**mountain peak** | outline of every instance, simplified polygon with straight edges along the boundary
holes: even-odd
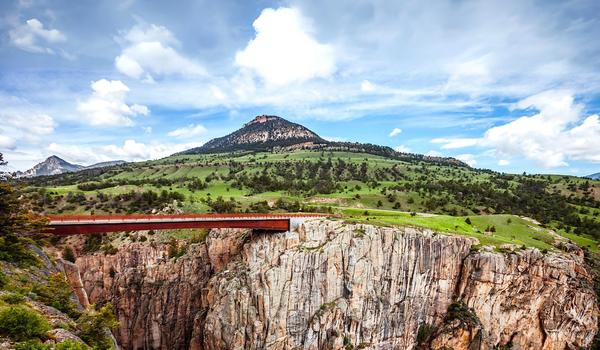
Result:
[[[387,146],[347,142],[334,142],[325,140],[315,133],[302,125],[291,122],[283,118],[272,115],[258,115],[231,134],[211,140],[202,146],[184,151],[178,154],[195,154],[222,153],[240,151],[268,151],[277,150],[281,151],[302,149],[364,153],[374,154],[388,158],[409,161],[423,161],[433,163],[467,166],[465,163],[453,158],[436,157],[398,152]]]
[[[30,169],[24,172],[17,172],[16,177],[34,177],[41,176],[56,175],[70,172],[74,172],[86,169],[90,169],[103,168],[122,164],[127,162],[122,160],[101,162],[88,166],[84,166],[70,163],[55,155],[52,155],[47,158]]]
[[[243,125],[246,127],[253,124],[259,124],[264,123],[269,121],[278,120],[285,120],[282,118],[277,116],[271,115],[261,115],[257,116],[249,122]]]
[[[73,172],[84,168],[82,165],[72,164],[55,155],[50,155],[47,159],[28,170],[23,173],[19,174],[20,177],[30,177],[61,174],[67,172]]]
[[[259,115],[248,122],[240,129],[226,136],[214,139],[199,147],[183,152],[184,154],[205,153],[216,153],[236,151],[246,151],[269,150],[276,148],[289,147],[303,145],[326,144],[326,141],[312,131],[303,126],[274,115]]]

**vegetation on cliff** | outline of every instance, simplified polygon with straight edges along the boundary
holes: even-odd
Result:
[[[116,327],[116,321],[108,304],[96,311],[93,307],[85,311],[74,299],[71,288],[59,266],[38,247],[48,244],[47,240],[36,234],[44,224],[26,209],[26,204],[11,185],[5,182],[0,182],[0,349],[33,350],[62,350],[109,349],[113,347],[110,335],[106,333],[106,329]]]

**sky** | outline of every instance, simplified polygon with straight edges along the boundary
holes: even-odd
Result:
[[[304,125],[328,140],[365,142],[390,146],[400,151],[455,157],[475,166],[504,172],[551,173],[586,175],[600,171],[600,4],[597,0],[412,1],[390,0],[190,1],[124,1],[8,0],[0,2],[0,151],[9,163],[8,170],[24,170],[54,154],[70,162],[86,165],[109,160],[137,161],[164,157],[234,131],[258,114],[276,115]]]

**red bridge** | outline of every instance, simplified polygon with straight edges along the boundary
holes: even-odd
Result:
[[[167,215],[77,215],[49,216],[49,232],[58,235],[65,235],[99,233],[122,231],[130,231],[160,229],[216,228],[244,228],[277,231],[288,231],[294,228],[301,222],[307,219],[328,217],[324,214],[302,213],[293,213],[289,214],[189,214]]]

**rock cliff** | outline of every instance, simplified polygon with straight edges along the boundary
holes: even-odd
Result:
[[[259,234],[241,230],[213,230],[205,242],[190,245],[185,256],[169,260],[165,244],[133,243],[122,248],[114,255],[97,254],[78,257],[77,262],[84,287],[92,304],[110,300],[121,323],[115,335],[124,349],[397,349],[433,348],[484,349],[511,345],[516,349],[575,349],[589,347],[597,330],[598,308],[590,277],[584,269],[582,257],[576,254],[541,254],[536,249],[506,254],[472,250],[474,242],[468,238],[443,235],[425,230],[352,225],[334,221],[311,221],[300,227],[298,231],[278,234]]]

